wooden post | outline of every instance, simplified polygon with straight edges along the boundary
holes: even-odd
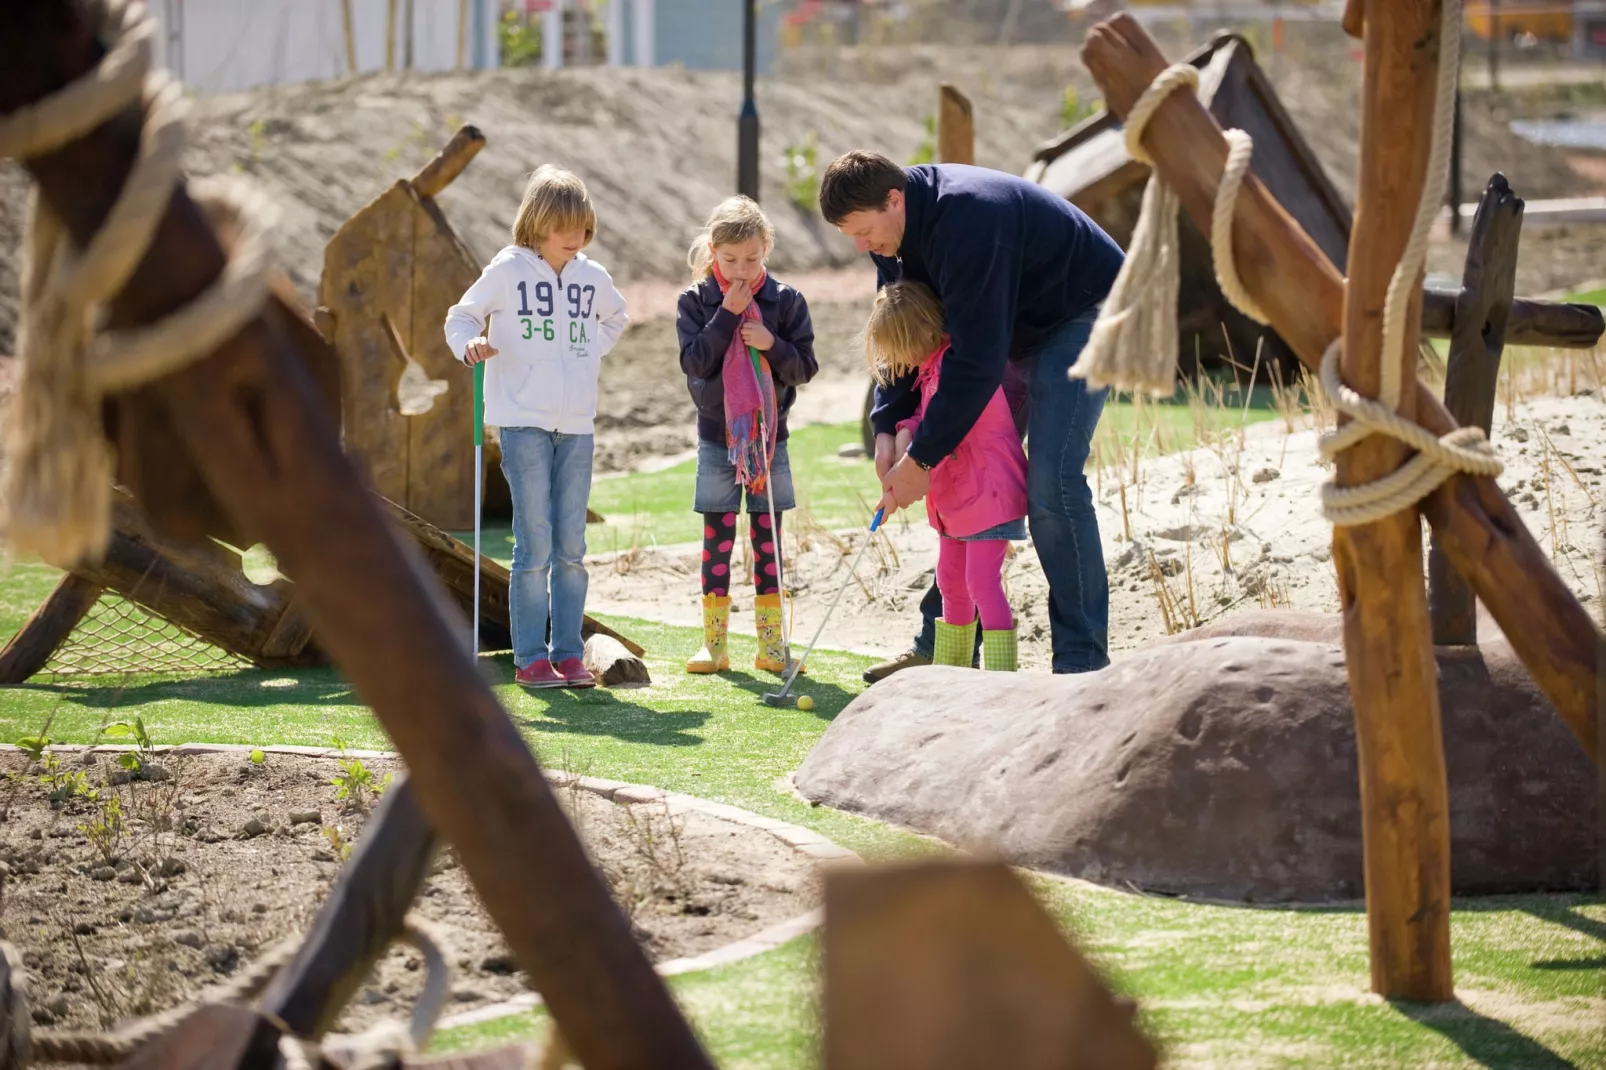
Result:
[[[1480,427],[1487,435],[1491,429],[1504,336],[1512,302],[1523,206],[1503,175],[1493,175],[1480,201],[1472,224],[1447,367],[1444,402],[1458,425]],[[1434,643],[1439,646],[1472,645],[1477,644],[1476,599],[1469,584],[1451,565],[1436,534],[1432,539],[1429,561],[1429,596]]]
[[[470,0],[459,0],[458,9],[457,41],[455,67],[460,70],[465,66],[468,35]]]
[[[68,572],[59,582],[47,598],[0,651],[0,686],[21,684],[43,669],[55,652],[94,605],[104,589],[101,584]]]
[[[1453,564],[1468,579],[1533,676],[1592,760],[1597,754],[1597,644],[1602,633],[1562,579],[1494,480],[1458,476],[1441,485],[1421,506]],[[1321,250],[1251,173],[1240,190],[1233,233],[1233,252],[1246,287],[1305,366],[1316,371],[1328,344],[1343,331],[1344,281]],[[1144,144],[1196,227],[1208,234],[1228,146],[1219,127],[1194,94],[1176,92],[1157,108]],[[1124,117],[1143,91],[1167,66],[1167,59],[1132,16],[1122,13],[1091,28],[1081,54],[1114,116]],[[1416,417],[1428,431],[1441,436],[1457,426],[1436,395],[1418,382]]]
[[[1363,831],[1363,855],[1373,990],[1387,997],[1436,1002],[1453,999],[1449,935],[1450,885],[1448,799],[1437,684],[1422,567],[1421,526],[1415,506],[1372,523],[1335,529],[1334,554],[1343,609],[1345,657],[1356,721]],[[1383,352],[1382,318],[1385,295],[1408,238],[1428,169],[1442,0],[1371,0],[1364,23],[1365,55],[1357,202],[1349,249],[1342,376],[1347,384],[1364,396],[1379,397],[1385,360],[1399,363],[1404,383],[1412,384],[1417,347],[1407,343],[1399,353]],[[1410,451],[1392,438],[1376,434],[1336,458],[1337,483],[1347,487],[1383,478],[1404,463]],[[1408,419],[1416,418],[1416,391],[1403,390],[1398,411]],[[1414,283],[1407,323],[1420,319],[1420,278]]]
[[[943,163],[974,164],[974,121],[971,101],[956,87],[948,83],[942,83],[939,88],[939,107],[937,121],[937,159]]]
[[[389,72],[395,70],[395,55],[397,12],[398,0],[388,0],[386,15],[385,60],[385,70]]]
[[[414,552],[404,548],[340,447],[338,427],[314,380],[314,370],[334,365],[323,339],[275,301],[206,358],[114,400],[121,431],[126,423],[176,447],[145,465],[202,494],[186,507],[207,517],[216,509],[239,532],[258,533],[296,587],[319,639],[402,753],[425,818],[457,852],[484,905],[585,1066],[708,1068],[709,1060],[639,945],[550,788],[529,746],[492,694],[464,642],[469,630]],[[107,311],[112,329],[148,324],[205,290],[226,264],[219,236],[180,180],[138,268]],[[25,161],[42,197],[80,248],[86,247],[105,220],[137,154],[143,117],[135,107],[47,155]],[[0,114],[30,103],[94,68],[98,45],[78,5],[0,4]],[[172,516],[186,512],[165,490]]]
[[[353,0],[342,0],[341,4],[344,39],[344,46],[348,75],[357,73],[357,64],[353,13],[352,6]]]

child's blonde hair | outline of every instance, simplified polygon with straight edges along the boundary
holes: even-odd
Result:
[[[866,358],[873,378],[884,386],[921,365],[941,345],[945,334],[940,303],[929,288],[918,282],[899,280],[885,285],[876,295],[864,332]]]
[[[537,168],[531,175],[512,228],[513,243],[533,250],[553,234],[583,228],[587,245],[595,237],[596,216],[587,191],[582,181],[572,172],[547,164]]]
[[[744,195],[736,195],[728,198],[717,206],[691,243],[687,259],[694,280],[700,280],[711,272],[713,263],[712,248],[716,246],[743,243],[754,238],[762,238],[766,252],[774,246],[773,226],[757,203]]]

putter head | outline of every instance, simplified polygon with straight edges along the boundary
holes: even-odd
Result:
[[[767,706],[783,708],[790,708],[795,706],[796,701],[795,697],[783,691],[766,693],[762,694],[762,700]]]

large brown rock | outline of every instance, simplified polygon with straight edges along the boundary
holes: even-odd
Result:
[[[1093,880],[1169,893],[1251,901],[1332,901],[1363,896],[1361,837],[1355,738],[1342,652],[1336,645],[1262,637],[1220,637],[1151,647],[1087,676],[1003,675],[940,666],[908,670],[876,685],[841,712],[796,773],[796,787],[811,800],[893,822],[1021,864]],[[1452,887],[1461,894],[1594,888],[1597,870],[1596,776],[1592,765],[1501,638],[1473,651],[1440,653],[1441,691],[1451,805]]]

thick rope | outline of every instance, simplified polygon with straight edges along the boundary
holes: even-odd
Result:
[[[36,554],[63,566],[102,556],[109,536],[113,456],[100,424],[103,397],[173,372],[206,355],[258,315],[269,291],[268,215],[260,199],[217,188],[203,205],[219,225],[232,215],[240,234],[224,272],[201,296],[155,325],[113,333],[101,329],[107,303],[121,291],[146,253],[177,187],[187,108],[177,83],[153,65],[157,22],[136,0],[96,0],[90,5],[106,55],[93,71],[48,97],[0,117],[0,157],[25,160],[56,151],[132,107],[142,107],[145,117],[137,156],[115,204],[85,250],[77,252],[62,223],[35,189],[30,198],[18,341],[21,373],[4,440],[8,460],[0,489],[0,529],[12,553]]]

